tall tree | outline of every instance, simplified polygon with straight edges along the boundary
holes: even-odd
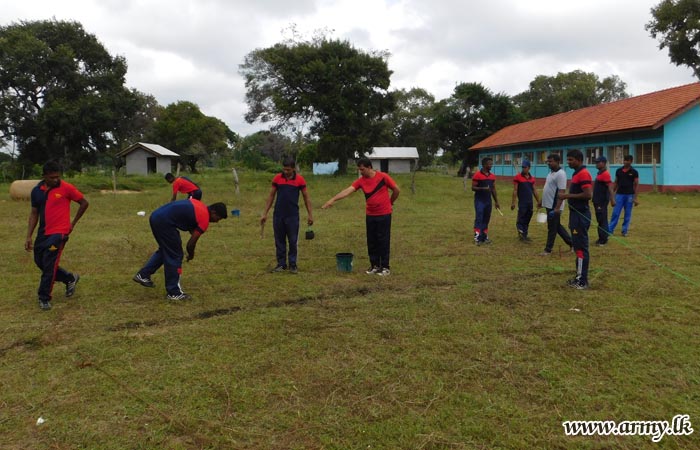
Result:
[[[540,75],[530,82],[529,89],[513,97],[513,101],[526,120],[531,120],[573,110],[596,105],[602,103],[627,98],[626,85],[617,75],[604,78],[602,82],[596,74],[576,70],[568,73],[559,73],[555,76]]]
[[[51,21],[22,22],[0,27],[0,139],[15,138],[21,159],[33,163],[41,163],[50,158],[59,158],[67,167],[78,168],[83,164],[94,162],[98,154],[107,147],[119,117],[129,113],[133,95],[124,85],[127,66],[123,57],[112,57],[94,35],[88,33],[76,22],[49,20]]]
[[[132,89],[132,101],[128,103],[124,102],[126,110],[122,112],[117,122],[115,129],[112,134],[112,141],[106,152],[111,159],[115,167],[120,167],[123,161],[123,158],[115,156],[122,150],[132,144],[138,142],[150,142],[154,136],[154,128],[163,109],[158,103],[154,96],[142,93],[135,89]]]
[[[659,40],[659,49],[667,48],[671,61],[677,65],[686,65],[692,69],[696,77],[700,79],[700,2],[696,0],[663,0],[658,5],[651,9],[652,19],[645,27],[652,37]]]
[[[394,108],[393,96],[388,92],[391,72],[387,66],[385,55],[360,51],[346,41],[319,38],[312,41],[281,43],[269,48],[255,50],[246,56],[239,70],[246,80],[247,122],[275,122],[275,129],[289,128],[308,123],[310,133],[318,138],[317,150],[322,159],[339,161],[339,172],[346,173],[348,159],[353,157],[355,151],[366,153],[374,145],[386,138],[386,125],[381,119]]]
[[[439,148],[440,144],[439,137],[433,123],[433,118],[435,110],[435,97],[421,88],[413,88],[409,90],[399,90],[393,92],[396,103],[396,108],[387,118],[391,128],[392,136],[392,145],[416,147],[419,153],[419,166],[422,167],[430,164]]]
[[[218,153],[224,153],[235,143],[230,140],[238,137],[221,120],[204,115],[196,104],[186,101],[180,101],[169,105],[164,109],[154,127],[154,137],[158,144],[162,145],[179,154],[182,160],[189,168],[191,172],[196,172],[196,165],[201,160]]]
[[[456,87],[452,96],[437,103],[435,110],[434,126],[439,134],[442,148],[452,156],[453,161],[461,160],[466,158],[471,165],[475,164],[477,155],[473,152],[468,152],[468,148],[504,127],[520,121],[520,117],[508,96],[504,94],[495,94],[479,83],[462,83]]]

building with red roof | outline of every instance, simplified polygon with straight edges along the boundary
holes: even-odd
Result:
[[[621,165],[625,154],[634,155],[634,166],[640,174],[640,184],[648,188],[655,184],[662,190],[675,191],[700,190],[700,82],[686,85],[555,115],[505,127],[471,147],[470,151],[479,151],[481,158],[489,156],[494,159],[493,172],[498,176],[512,176],[520,170],[521,161],[526,158],[532,162],[531,172],[540,179],[547,175],[546,156],[551,153],[559,153],[564,162],[568,150],[579,149],[584,153],[584,163],[594,168],[594,160],[600,156],[606,156],[612,174]]]

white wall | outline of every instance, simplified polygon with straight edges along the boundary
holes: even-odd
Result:
[[[126,162],[126,174],[135,175],[147,175],[147,158],[155,156],[153,154],[141,149],[137,149],[125,156]],[[169,157],[157,157],[156,164],[156,169],[157,173],[165,174],[171,171],[171,161]]]

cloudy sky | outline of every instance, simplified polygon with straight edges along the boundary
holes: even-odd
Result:
[[[392,89],[421,87],[432,93],[438,100],[449,96],[458,82],[479,82],[494,92],[514,95],[524,91],[537,75],[553,75],[578,69],[595,73],[601,78],[615,74],[626,82],[628,94],[637,95],[696,81],[689,69],[672,65],[665,49],[661,51],[643,27],[651,18],[650,9],[661,0],[462,0],[66,0],[21,0],[3,3],[0,22],[4,25],[22,20],[51,19],[78,21],[101,41],[112,54],[125,56],[129,66],[127,85],[153,95],[163,106],[182,99],[197,103],[205,114],[223,119],[232,130],[244,135],[268,127],[264,124],[245,123],[244,81],[237,71],[245,55],[254,49],[268,47],[290,36],[289,27],[294,24],[298,32],[308,36],[318,29],[332,30],[331,37],[346,39],[362,50],[387,50],[390,54],[389,67],[392,71]]]

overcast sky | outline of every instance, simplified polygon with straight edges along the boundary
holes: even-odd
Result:
[[[22,20],[52,19],[78,21],[101,41],[112,55],[123,55],[128,63],[127,85],[154,96],[164,106],[179,100],[193,101],[205,114],[219,118],[241,135],[267,128],[267,124],[247,124],[243,117],[246,111],[244,82],[237,70],[245,55],[254,49],[268,47],[289,37],[288,27],[294,23],[298,31],[308,36],[318,29],[332,29],[331,37],[349,40],[358,49],[389,51],[392,89],[420,87],[432,93],[438,100],[450,96],[456,84],[463,82],[479,82],[494,92],[515,95],[527,89],[530,81],[540,74],[549,76],[578,69],[595,73],[601,78],[616,74],[626,83],[628,94],[637,95],[693,82],[692,70],[671,64],[666,50],[659,50],[657,42],[649,36],[643,27],[651,18],[650,9],[661,0],[472,0],[110,0],[19,0],[3,2],[0,21],[4,25]]]

